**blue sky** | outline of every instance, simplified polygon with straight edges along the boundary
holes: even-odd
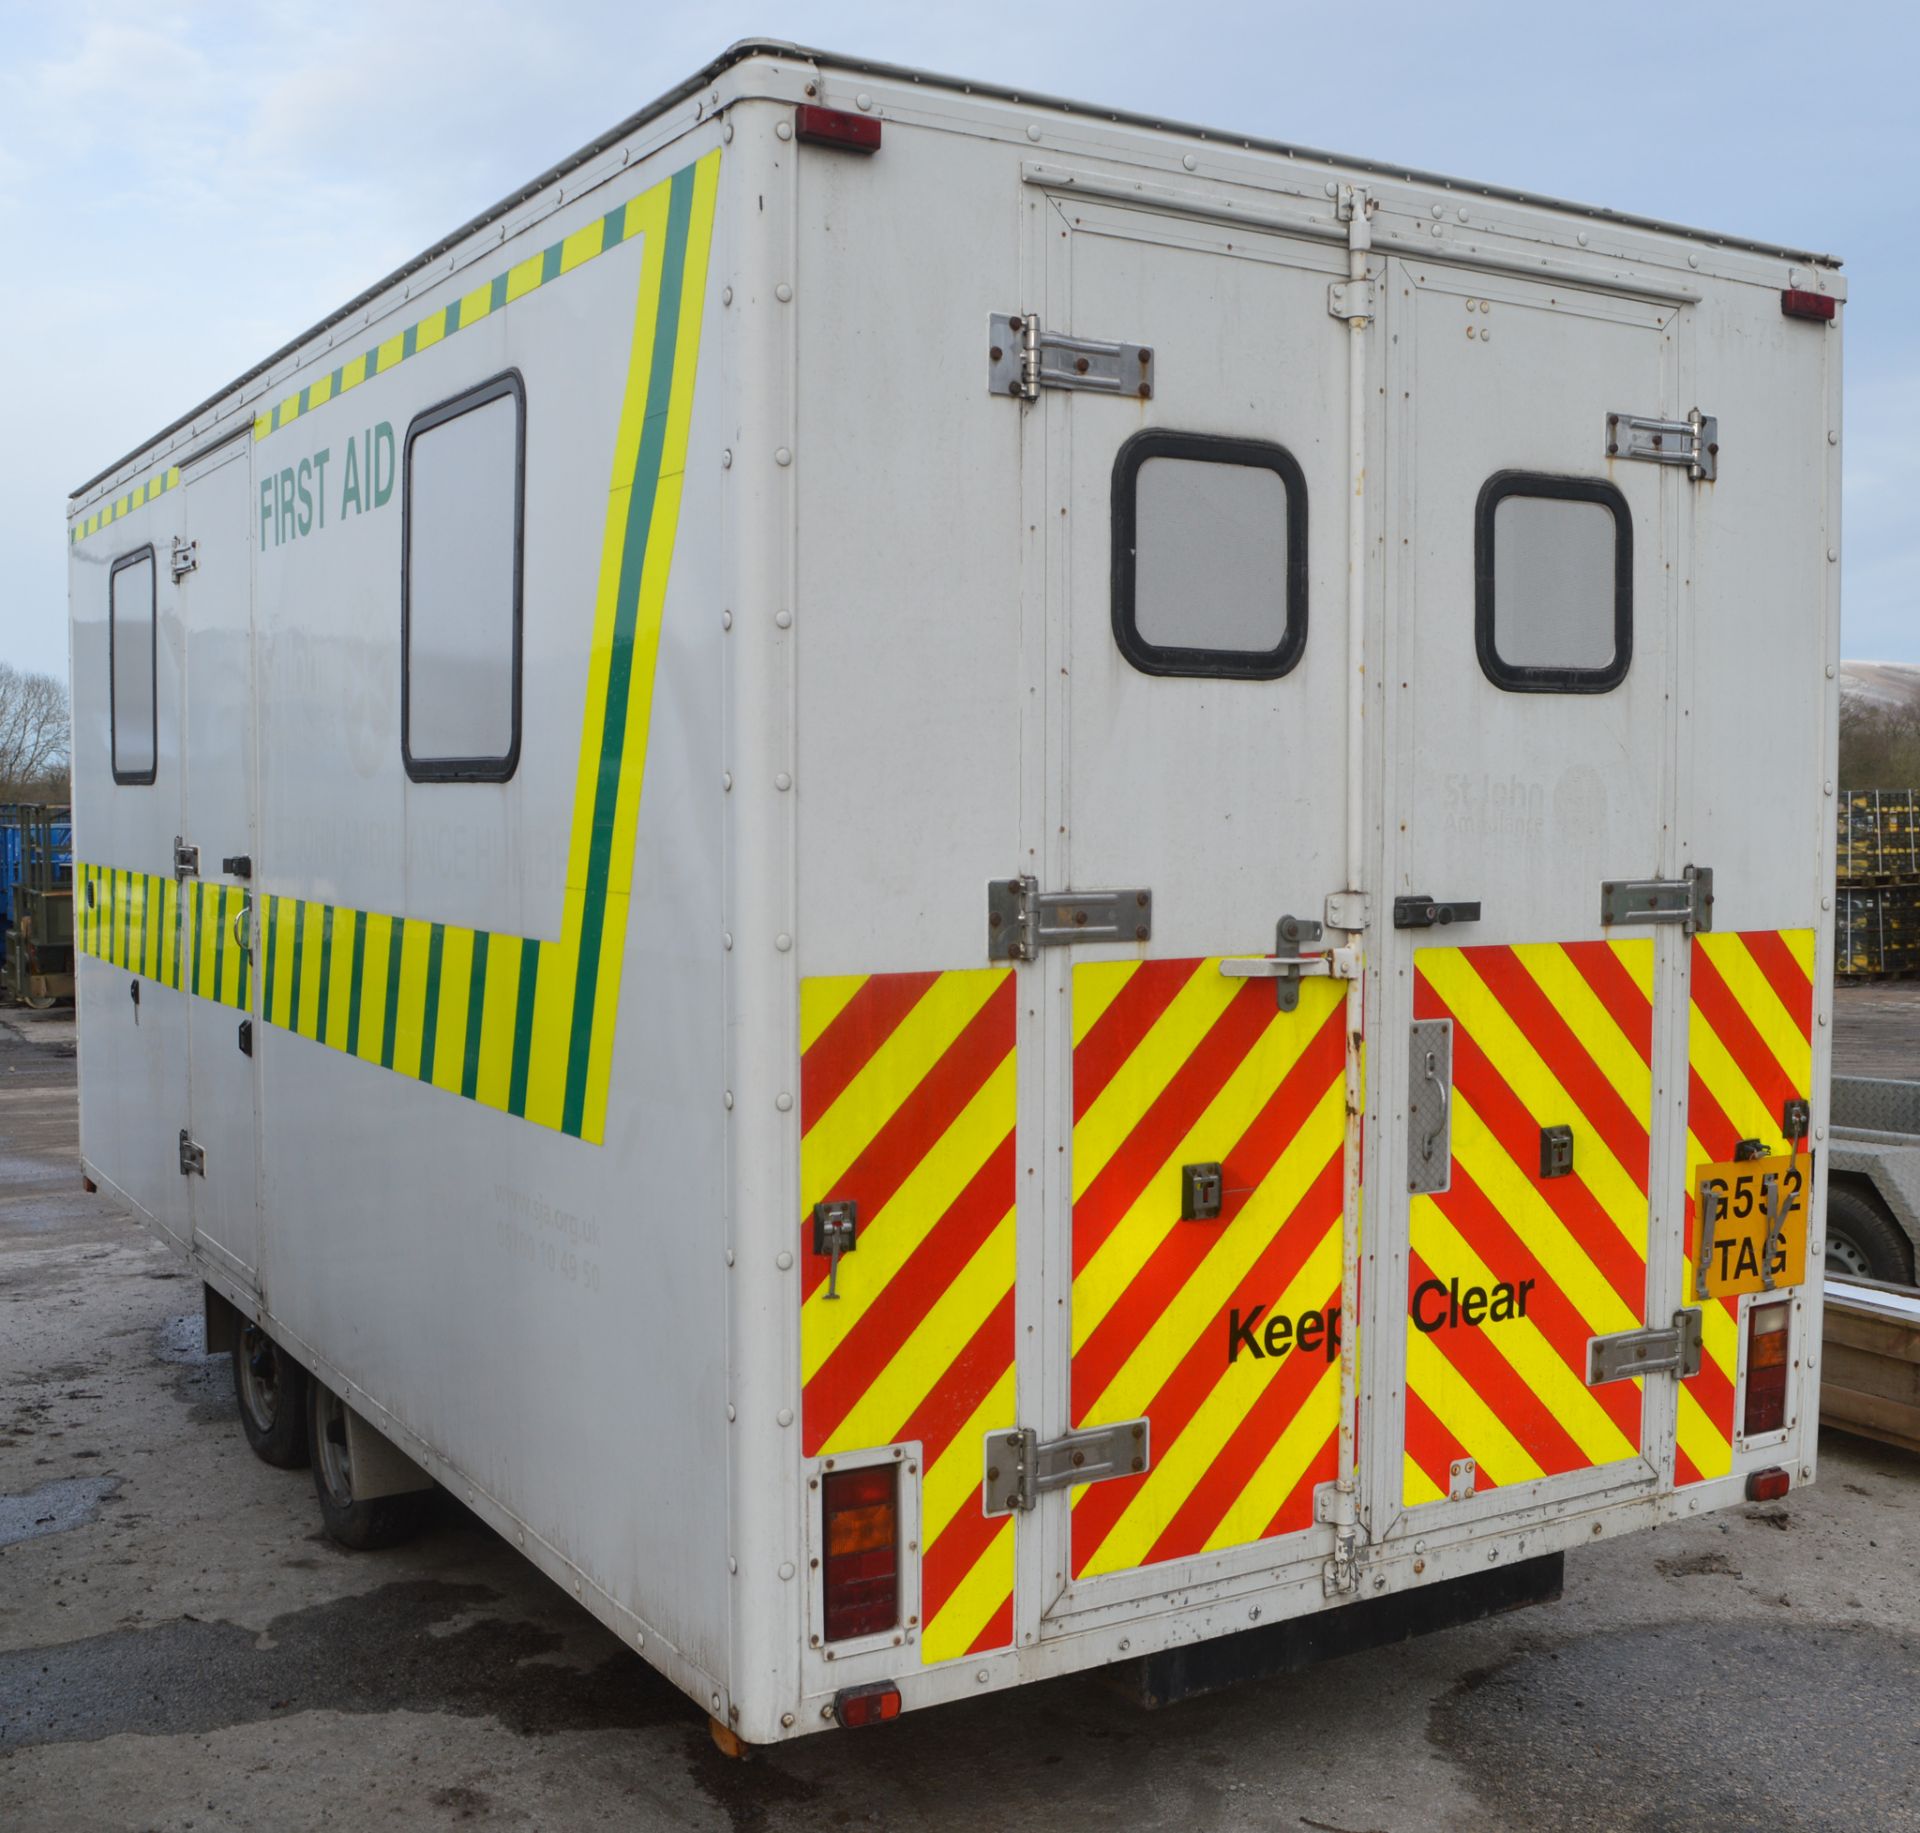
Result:
[[[1196,5],[975,0],[954,7],[817,3],[662,7],[583,0],[190,5],[156,0],[0,0],[0,228],[11,257],[0,291],[0,344],[11,357],[0,401],[0,659],[65,674],[65,493],[360,288],[744,36],[765,34],[1840,253],[1848,265],[1845,646],[1848,656],[1920,662],[1920,236],[1920,114],[1912,88],[1920,12],[1879,5],[1477,3]]]

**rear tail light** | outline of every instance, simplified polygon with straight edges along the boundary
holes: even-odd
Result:
[[[884,1681],[840,1690],[835,1696],[834,1707],[836,1722],[844,1728],[857,1728],[890,1720],[899,1716],[901,1701],[897,1685]]]
[[[897,1626],[899,1613],[898,1502],[899,1465],[895,1463],[827,1472],[822,1481],[824,1640],[832,1642],[881,1633]]]
[[[876,151],[881,144],[882,124],[880,119],[871,115],[832,110],[815,104],[802,104],[795,109],[794,133],[801,142],[866,153]]]
[[[1770,1467],[1749,1473],[1746,1484],[1746,1497],[1750,1502],[1773,1501],[1784,1497],[1790,1490],[1790,1477],[1788,1471],[1780,1467]]]
[[[1821,322],[1832,322],[1837,316],[1837,300],[1834,296],[1807,290],[1791,289],[1783,292],[1781,298],[1783,315]]]
[[[1748,1315],[1744,1432],[1748,1437],[1781,1429],[1785,1423],[1791,1302],[1779,1302],[1750,1308]]]

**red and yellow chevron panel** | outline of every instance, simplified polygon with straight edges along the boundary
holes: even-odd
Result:
[[[810,978],[801,987],[802,1438],[808,1457],[921,1441],[921,1660],[932,1663],[1011,1644],[1015,1530],[1010,1516],[989,1520],[981,1510],[985,1435],[1015,1424],[1016,991],[1011,968],[934,973]],[[811,1211],[822,1200],[857,1204],[857,1242],[838,1264],[837,1297],[828,1297],[828,1259],[812,1252]]]
[[[1692,1266],[1695,1247],[1695,1191],[1702,1164],[1732,1161],[1742,1140],[1760,1140],[1770,1152],[1787,1149],[1782,1110],[1790,1099],[1811,1099],[1814,932],[1799,930],[1708,933],[1693,937],[1690,962],[1689,1065],[1684,1295],[1686,1304],[1696,1303]],[[1682,1486],[1731,1473],[1739,1341],[1737,1296],[1708,1299],[1704,1307],[1702,1369],[1680,1385],[1675,1481]]]
[[[1335,1476],[1339,1397],[1342,1166],[1345,1108],[1344,988],[1328,980],[1305,980],[1296,1012],[1279,1012],[1272,981],[1224,978],[1218,958],[1080,964],[1073,971],[1073,1243],[1071,1411],[1076,1428],[1148,1417],[1152,1465],[1145,1474],[1083,1486],[1072,1495],[1072,1572],[1083,1579],[1255,1542],[1311,1526],[1313,1486]],[[1217,1220],[1182,1221],[1182,1166],[1222,1165],[1222,1213]]]
[[[1415,955],[1415,1017],[1453,1021],[1452,1164],[1446,1192],[1411,1197],[1404,1498],[1409,1507],[1445,1499],[1455,1460],[1472,1458],[1476,1492],[1633,1459],[1643,1446],[1641,1382],[1585,1383],[1589,1337],[1640,1327],[1645,1317],[1649,1234],[1653,942],[1633,941],[1421,949]],[[1541,1130],[1559,1125],[1574,1130],[1572,1174],[1541,1176]]]

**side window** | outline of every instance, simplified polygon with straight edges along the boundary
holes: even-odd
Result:
[[[151,545],[114,561],[109,574],[109,612],[110,736],[112,775],[118,785],[151,785],[157,774],[157,697],[156,564]]]
[[[1116,459],[1112,498],[1112,621],[1116,644],[1132,666],[1147,674],[1264,679],[1283,677],[1300,661],[1307,635],[1307,505],[1304,475],[1290,452],[1275,444],[1176,432],[1146,431],[1129,438]]]
[[[1618,686],[1629,670],[1632,645],[1632,527],[1630,510],[1619,489],[1606,481],[1504,471],[1489,479],[1479,494],[1475,531],[1476,643],[1481,669],[1499,688],[1515,692],[1600,693]]]
[[[402,751],[407,774],[415,781],[505,781],[514,774],[520,749],[525,412],[524,389],[519,375],[509,371],[421,414],[408,427],[404,448],[402,622]]]

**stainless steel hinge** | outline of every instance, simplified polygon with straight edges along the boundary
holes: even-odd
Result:
[[[171,556],[171,576],[176,583],[186,575],[197,569],[197,540],[188,540],[175,536],[172,541]]]
[[[990,1434],[985,1442],[983,1512],[989,1517],[1033,1509],[1041,1492],[1143,1473],[1150,1467],[1150,1422],[1144,1418],[1069,1433],[1058,1439],[1041,1441],[1033,1428],[1015,1428]]]
[[[202,1147],[193,1141],[187,1129],[182,1128],[179,1133],[179,1169],[182,1176],[195,1174],[205,1177],[204,1151]]]
[[[1712,868],[1687,866],[1678,880],[1603,881],[1601,919],[1603,926],[1638,924],[1679,924],[1690,934],[1712,931],[1714,897]]]
[[[1141,888],[1108,891],[1043,893],[1031,874],[988,883],[988,954],[992,960],[1033,961],[1042,947],[1095,942],[1145,942],[1151,936],[1152,892]]]
[[[1587,1385],[1592,1386],[1656,1373],[1671,1372],[1684,1379],[1698,1374],[1702,1365],[1702,1313],[1697,1307],[1675,1310],[1669,1327],[1646,1327],[1589,1339]]]
[[[1607,416],[1605,448],[1608,456],[1684,466],[1694,481],[1716,481],[1719,445],[1717,419],[1695,408],[1684,419],[1668,419],[1611,411]]]
[[[1036,314],[990,315],[989,388],[992,394],[1034,401],[1043,387],[1075,389],[1150,399],[1153,395],[1154,351],[1133,342],[1110,342],[1043,331]]]
[[[175,878],[180,879],[199,875],[199,854],[197,846],[186,844],[180,836],[175,836],[173,848],[173,870]]]

